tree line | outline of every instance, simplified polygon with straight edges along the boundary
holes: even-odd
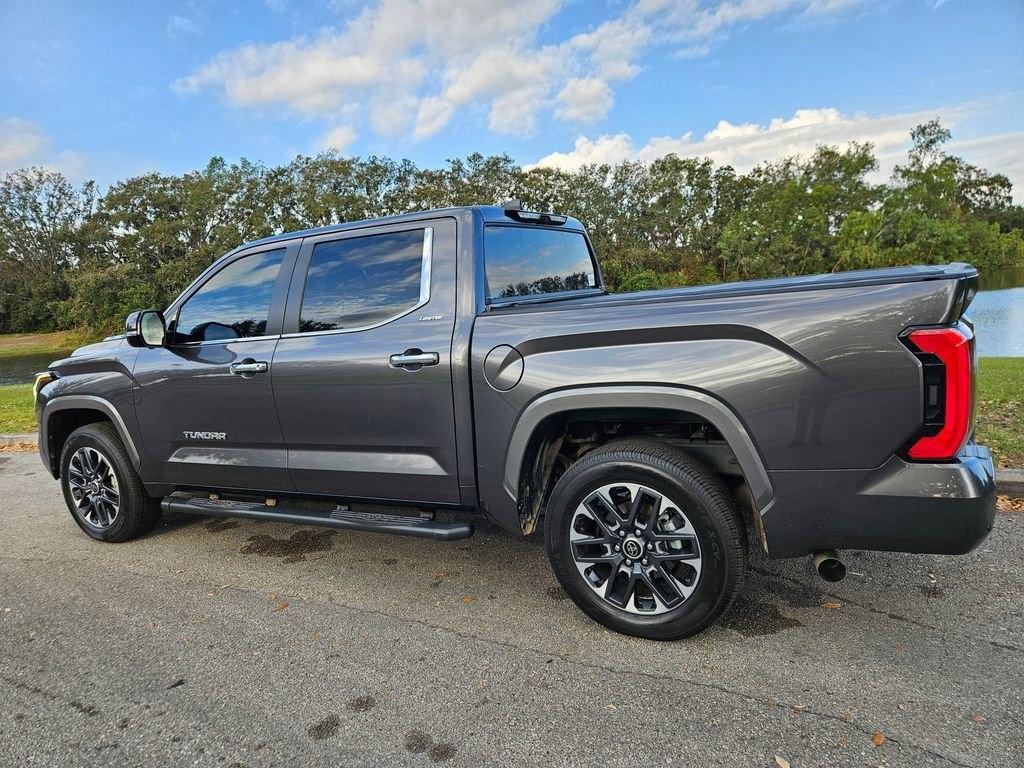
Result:
[[[610,289],[620,291],[895,265],[968,261],[985,270],[1024,265],[1024,206],[1013,205],[1008,177],[972,165],[948,152],[949,131],[934,120],[912,129],[910,150],[885,184],[870,181],[879,164],[871,144],[818,147],[811,155],[766,162],[743,174],[707,159],[667,156],[648,164],[627,161],[612,165],[591,165],[576,171],[520,167],[509,157],[472,154],[431,170],[402,159],[344,157],[336,153],[299,157],[281,167],[213,158],[204,169],[179,175],[149,173],[115,183],[101,194],[93,181],[77,185],[56,171],[30,167],[0,177],[0,332],[87,328],[94,332],[115,332],[132,309],[165,306],[210,262],[241,243],[281,232],[424,209],[521,199],[528,208],[571,214],[586,224]]]

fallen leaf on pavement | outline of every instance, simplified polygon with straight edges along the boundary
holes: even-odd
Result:
[[[0,443],[0,452],[33,452],[37,450],[37,444],[35,443],[20,441],[10,442]]]
[[[790,764],[788,760],[778,755],[775,755],[775,761],[778,767],[779,768],[790,768]]]
[[[970,718],[973,722],[978,723],[982,723],[986,722],[987,718],[983,715],[979,713],[973,713]]]
[[[290,605],[286,602],[278,601],[275,607],[272,612],[280,612],[286,609]]]
[[[1024,498],[1015,498],[1004,495],[997,496],[997,509],[1006,512],[1024,512]]]
[[[467,605],[475,602],[475,597],[467,595],[460,598],[460,602]]]
[[[831,609],[839,609],[841,606],[841,604],[837,602],[826,602],[822,604],[822,608]]]
[[[873,744],[877,747],[881,747],[884,742],[885,742],[886,738],[883,732],[879,731],[874,734],[872,740]]]

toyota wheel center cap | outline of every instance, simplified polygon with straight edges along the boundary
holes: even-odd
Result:
[[[625,539],[622,546],[622,550],[626,557],[633,559],[639,559],[643,553],[644,549],[643,543],[638,538],[630,537]]]

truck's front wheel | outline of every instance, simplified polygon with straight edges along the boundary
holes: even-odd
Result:
[[[552,491],[546,511],[545,535],[549,558],[558,580],[577,605],[592,618],[617,632],[666,641],[695,634],[710,625],[727,609],[741,587],[746,567],[746,532],[732,496],[718,477],[686,452],[651,440],[614,441],[587,454],[568,469]]]
[[[104,421],[81,426],[69,436],[62,450],[60,476],[63,494],[74,520],[84,532],[94,539],[109,542],[122,542],[146,533],[158,522],[161,512],[159,501],[148,496],[120,438],[112,425]]]

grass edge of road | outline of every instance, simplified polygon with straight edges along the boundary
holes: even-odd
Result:
[[[987,357],[978,359],[975,423],[979,442],[990,448],[999,468],[1024,468],[1024,383],[1024,358],[996,357]]]
[[[1024,467],[1024,386],[1024,358],[1002,357],[979,358],[976,400],[976,424],[978,440],[991,449],[999,468]],[[61,350],[90,341],[82,331],[59,331],[50,333],[0,335],[0,362],[24,355],[32,355],[53,352],[56,357]],[[0,385],[0,433],[19,433],[34,432],[37,428],[31,393],[31,383]]]
[[[15,384],[0,386],[0,433],[26,433],[35,432],[37,428],[34,404],[32,398],[33,384]]]

